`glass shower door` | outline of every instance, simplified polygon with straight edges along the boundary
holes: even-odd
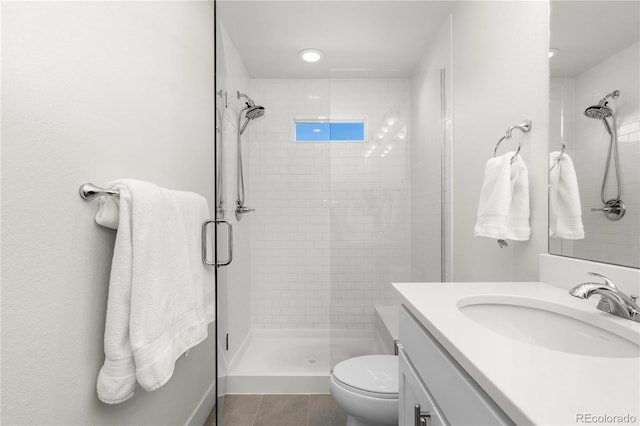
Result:
[[[391,286],[393,282],[416,281],[441,281],[443,134],[444,136],[442,70],[418,71],[411,79],[331,79],[331,116],[336,119],[364,117],[367,125],[366,138],[360,143],[331,143],[331,220],[330,224],[331,270],[331,369],[338,362],[356,356],[394,353],[394,340],[398,338],[397,325],[399,301]]]

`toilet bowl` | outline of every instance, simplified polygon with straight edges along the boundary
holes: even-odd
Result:
[[[396,426],[398,422],[398,396],[399,370],[398,357],[393,355],[371,355],[348,359],[337,364],[332,371],[330,379],[330,392],[336,403],[342,407],[348,415],[347,426]]]

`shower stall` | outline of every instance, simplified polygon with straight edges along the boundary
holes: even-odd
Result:
[[[219,216],[233,223],[233,263],[218,270],[217,338],[218,395],[241,393],[329,393],[329,374],[335,363],[358,355],[393,353],[393,312],[399,305],[390,283],[406,281],[442,281],[444,274],[442,247],[444,196],[442,186],[446,172],[446,119],[443,69],[417,69],[400,77],[390,73],[372,78],[362,74],[333,71],[327,76],[310,77],[291,74],[261,76],[246,70],[245,47],[231,24],[234,17],[255,13],[255,2],[218,2],[217,42],[218,136],[218,206],[223,199]],[[361,134],[346,136],[335,130],[348,123],[362,130]],[[217,251],[225,257],[227,236],[220,228]],[[252,212],[237,216],[240,207]]]

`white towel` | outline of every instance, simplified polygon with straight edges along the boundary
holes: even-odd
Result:
[[[95,222],[106,227],[118,229],[111,270],[104,341],[105,361],[98,375],[97,392],[101,401],[111,404],[123,402],[133,396],[137,381],[147,391],[155,390],[167,382],[173,373],[175,360],[184,352],[207,338],[207,324],[214,320],[214,293],[212,272],[201,263],[201,225],[209,216],[207,201],[198,194],[168,190],[149,183],[127,179],[110,183],[110,188],[119,190],[121,197],[101,197],[99,210]]]
[[[549,162],[550,168],[549,182],[550,186],[549,195],[549,237],[575,240],[584,238],[584,229],[581,217],[582,211],[577,178],[571,158],[565,154],[555,151],[550,154]]]
[[[477,221],[473,236],[507,240],[524,241],[529,239],[530,234],[529,215],[529,197],[528,170],[521,157],[516,155],[512,165],[511,161],[515,154],[513,151],[501,156],[492,158],[486,163],[477,216]]]

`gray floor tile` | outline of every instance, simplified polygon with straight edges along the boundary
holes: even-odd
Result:
[[[307,425],[310,426],[345,426],[347,422],[347,415],[341,407],[335,402],[331,396],[332,395],[310,395],[309,402],[308,418]]]
[[[216,426],[216,407],[215,404],[212,410],[207,418],[204,423],[203,426]]]
[[[235,395],[225,395],[224,400],[224,415],[233,414],[250,414],[255,416],[258,411],[258,408],[263,397],[263,395]]]
[[[222,426],[253,426],[255,419],[255,415],[251,414],[225,414],[223,419]]]
[[[309,395],[264,395],[260,404],[254,426],[270,426],[274,425],[285,426],[306,426],[309,401]]]

